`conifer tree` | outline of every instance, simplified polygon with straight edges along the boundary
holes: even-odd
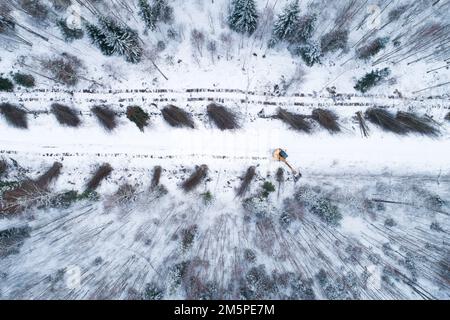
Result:
[[[357,82],[353,89],[355,89],[363,93],[367,92],[369,90],[375,86],[381,83],[386,77],[390,75],[390,70],[389,68],[385,68],[380,70],[379,69],[371,71],[372,72],[368,73],[363,77],[359,80]]]
[[[93,44],[97,45],[103,54],[107,56],[111,56],[114,52],[113,48],[109,46],[109,45],[106,41],[106,35],[100,28],[93,24],[87,23],[86,26],[87,33]]]
[[[137,32],[126,26],[120,25],[112,19],[103,17],[99,19],[100,24],[98,27],[89,23],[86,27],[89,36],[94,44],[96,44],[101,50],[103,54],[108,55],[116,54],[124,56],[127,62],[138,63],[141,59],[143,51],[139,43]]]
[[[149,0],[139,0],[138,2],[139,10],[139,14],[145,23],[148,29],[155,30],[158,22],[162,22],[169,23],[173,20],[173,8],[167,4],[167,0],[153,0],[152,4],[149,3]]]
[[[294,53],[300,55],[303,60],[307,66],[311,67],[312,66],[316,63],[320,63],[321,51],[320,46],[318,43],[310,41],[310,42],[297,46]]]
[[[296,32],[297,32],[296,27],[298,23],[299,19],[299,8],[298,1],[296,0],[286,6],[283,11],[278,17],[274,25],[273,32],[273,38],[276,38],[277,40],[281,40],[293,38]]]
[[[291,43],[305,43],[311,38],[316,27],[317,15],[315,14],[308,14],[299,18],[297,24],[292,28],[295,30],[292,35],[286,39]]]
[[[258,15],[256,9],[256,5],[254,0],[232,0],[231,5],[231,9],[228,21],[231,29],[237,32],[242,33],[252,34],[256,30],[258,21]]]
[[[138,4],[139,8],[139,12],[138,13],[141,17],[146,25],[146,27],[152,31],[156,29],[157,15],[156,15],[154,10],[150,5],[148,1],[149,0],[139,0]]]

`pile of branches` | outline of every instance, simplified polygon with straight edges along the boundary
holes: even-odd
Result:
[[[8,123],[14,127],[24,129],[28,129],[27,113],[24,109],[18,106],[10,104],[11,103],[3,103],[1,104],[0,105],[0,112],[5,118]]]
[[[100,123],[105,129],[110,131],[117,127],[117,123],[116,116],[115,112],[108,107],[106,106],[96,106],[91,109],[92,113],[96,116]]]
[[[365,116],[369,121],[385,130],[399,134],[406,134],[408,131],[404,124],[396,118],[393,114],[388,111],[384,109],[378,108],[370,108],[365,112]]]
[[[235,129],[239,128],[239,125],[237,117],[232,111],[225,107],[217,104],[213,103],[207,106],[207,112],[208,116],[215,124],[219,129],[224,130],[230,129]]]
[[[380,108],[369,108],[365,114],[367,119],[371,122],[379,126],[385,130],[393,132],[398,134],[417,133],[430,136],[436,136],[440,133],[437,127],[437,123],[427,116],[419,116],[413,113],[400,111],[395,115],[384,109]]]
[[[340,131],[341,130],[339,125],[337,121],[338,119],[337,115],[333,112],[329,110],[318,108],[313,110],[312,114],[312,118],[319,123],[322,127],[326,129],[331,133],[335,133]]]
[[[80,125],[81,121],[76,110],[65,105],[54,103],[51,107],[51,111],[55,116],[57,120],[60,124],[72,127],[77,127]]]
[[[289,125],[292,129],[309,133],[310,132],[311,132],[312,127],[310,123],[306,120],[307,116],[293,113],[281,108],[278,108],[276,116],[274,117],[279,119]]]
[[[194,122],[191,115],[187,112],[180,108],[173,105],[169,105],[165,107],[164,107],[161,112],[164,119],[167,123],[173,127],[183,127],[194,128]]]
[[[397,118],[406,127],[408,131],[413,132],[419,133],[424,135],[435,136],[439,135],[439,131],[435,123],[432,119],[427,116],[419,116],[415,114],[406,112],[399,111],[396,116],[396,120]]]

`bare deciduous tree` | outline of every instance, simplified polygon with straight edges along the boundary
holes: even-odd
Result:
[[[190,36],[191,42],[193,47],[195,47],[197,51],[201,58],[203,55],[203,48],[205,41],[205,36],[203,32],[197,29],[193,29],[191,32],[191,38]]]

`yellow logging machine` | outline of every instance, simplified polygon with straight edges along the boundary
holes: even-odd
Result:
[[[280,148],[278,148],[273,152],[273,156],[274,160],[283,162],[289,167],[293,174],[296,180],[301,177],[301,173],[299,173],[288,163],[286,159],[288,156],[286,152]]]

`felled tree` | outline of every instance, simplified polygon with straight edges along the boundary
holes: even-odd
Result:
[[[363,93],[367,92],[369,90],[380,83],[382,81],[388,76],[390,75],[390,70],[389,68],[385,68],[380,70],[379,69],[375,70],[373,70],[369,73],[368,73],[359,80],[357,82],[353,89],[355,89]]]
[[[254,0],[232,0],[231,5],[231,9],[230,14],[228,19],[229,25],[232,30],[241,33],[251,34],[256,30],[258,21],[258,15],[256,9],[256,5]]]
[[[298,1],[293,1],[286,6],[281,14],[280,14],[275,22],[273,30],[273,34],[272,38],[280,41],[282,40],[289,39],[293,38],[296,32],[297,32],[296,27],[298,23],[299,19],[299,8]]]
[[[385,37],[381,38],[378,38],[368,44],[357,49],[356,52],[357,57],[360,59],[366,60],[375,55],[383,49],[385,48],[389,40],[389,38]]]
[[[316,42],[307,42],[309,43],[301,44],[299,45],[294,48],[292,52],[297,55],[301,56],[306,65],[310,67],[314,65],[316,63],[320,63],[321,51],[320,45]]]

